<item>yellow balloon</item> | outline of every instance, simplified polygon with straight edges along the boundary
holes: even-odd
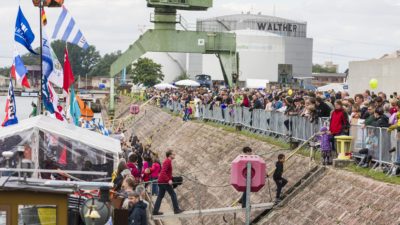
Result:
[[[371,79],[369,83],[371,89],[376,89],[378,86],[378,80],[376,79]]]
[[[292,89],[289,89],[288,91],[288,95],[291,96],[293,93]]]

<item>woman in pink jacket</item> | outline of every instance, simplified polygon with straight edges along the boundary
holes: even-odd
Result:
[[[150,156],[145,156],[143,159],[143,165],[141,173],[141,177],[143,182],[145,182],[145,187],[147,187],[149,183],[148,182],[150,181],[150,177],[151,173],[150,169],[152,166],[152,160]]]
[[[161,171],[161,164],[159,160],[159,158],[157,154],[153,154],[152,159],[152,164],[150,168],[150,180],[152,183],[152,195],[157,196],[158,194],[158,185],[157,183],[160,171]]]

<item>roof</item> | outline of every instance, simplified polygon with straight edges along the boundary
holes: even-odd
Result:
[[[236,14],[221,16],[204,19],[198,19],[198,21],[206,21],[225,20],[231,20],[235,21],[240,20],[254,20],[258,19],[265,20],[269,20],[278,22],[289,23],[294,23],[307,24],[306,22],[302,21],[297,21],[283,18],[279,17],[266,15],[258,14],[246,14],[242,13],[244,14]]]
[[[3,177],[0,177],[0,192],[3,191],[26,191],[37,192],[46,193],[65,194],[69,194],[74,192],[74,189],[70,188],[60,187],[55,188],[55,187],[44,186],[43,184],[43,180],[42,180],[27,178],[27,182],[21,182],[21,179],[16,177],[10,177],[9,180],[7,176]]]
[[[313,73],[312,76],[315,77],[341,77],[345,78],[346,77],[346,73]]]
[[[395,58],[400,58],[400,50],[397,50],[397,51],[390,53],[384,54],[380,59]]]
[[[20,121],[18,124],[2,128],[0,128],[0,138],[5,137],[11,136],[15,134],[23,132],[34,128],[64,137],[70,139],[75,140],[88,146],[101,150],[115,154],[117,154],[121,152],[120,142],[117,140],[83,128],[75,126],[75,125],[60,121],[56,119],[41,115],[35,117]]]

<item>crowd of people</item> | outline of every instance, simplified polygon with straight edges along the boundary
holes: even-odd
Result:
[[[332,164],[332,159],[336,154],[335,137],[341,135],[349,135],[351,125],[358,125],[364,127],[375,127],[386,128],[390,131],[397,128],[400,115],[399,111],[400,103],[400,96],[395,92],[388,96],[384,92],[375,93],[369,90],[350,96],[348,92],[344,91],[335,92],[334,90],[325,92],[301,90],[281,90],[277,89],[268,91],[264,89],[216,88],[210,90],[206,88],[180,88],[178,89],[168,89],[164,90],[148,89],[146,92],[148,98],[156,97],[159,101],[160,106],[164,107],[174,102],[178,102],[182,107],[183,120],[186,121],[200,116],[200,107],[191,108],[190,104],[198,105],[202,104],[211,109],[215,107],[222,107],[220,109],[233,110],[234,106],[247,107],[250,111],[257,110],[264,110],[270,112],[279,112],[285,115],[285,120],[283,123],[288,131],[292,129],[290,117],[295,116],[304,117],[312,123],[317,123],[319,118],[326,118],[328,122],[324,128],[318,133],[325,141],[328,140],[328,144],[324,144],[324,150],[321,149],[324,157],[323,164]],[[367,167],[371,164],[371,154],[373,154],[373,149],[366,148],[373,145],[368,145],[359,152],[365,156],[362,162],[362,166]]]
[[[312,123],[317,123],[318,118],[329,118],[329,123],[322,127],[317,134],[321,143],[320,147],[324,165],[332,163],[332,158],[336,155],[335,136],[342,135],[349,135],[351,125],[360,125],[364,127],[390,127],[389,131],[397,128],[400,103],[400,97],[395,92],[388,98],[384,92],[374,93],[367,90],[363,93],[357,94],[352,97],[346,92],[320,92],[300,90],[274,90],[270,91],[251,89],[237,89],[216,88],[212,90],[204,88],[183,88],[162,90],[150,89],[146,90],[146,98],[151,99],[156,99],[161,107],[165,107],[176,101],[182,106],[183,121],[187,121],[200,116],[200,107],[191,107],[195,105],[204,105],[210,108],[219,107],[230,110],[236,106],[247,107],[250,111],[257,110],[263,110],[271,112],[279,112],[285,115],[284,125],[289,131],[291,127],[290,116],[297,116],[304,117]],[[172,169],[172,161],[175,157],[175,153],[171,151],[166,152],[164,163],[161,163],[157,154],[151,151],[151,145],[141,143],[136,136],[131,136],[127,142],[122,142],[123,155],[117,170],[113,175],[114,191],[115,195],[124,199],[120,207],[130,210],[129,220],[131,225],[146,224],[150,216],[146,214],[149,203],[144,200],[144,194],[147,188],[151,186],[151,195],[157,196],[153,210],[153,215],[161,215],[160,206],[166,192],[170,195],[175,213],[184,212],[179,206],[173,184]],[[371,152],[377,145],[377,138],[373,131],[369,129],[366,146],[359,152],[365,155],[361,165],[369,166],[372,160]],[[277,202],[280,198],[281,191],[287,182],[282,176],[283,169],[284,155],[280,155],[276,166],[277,170],[273,177],[277,186]],[[244,192],[241,202],[243,208],[246,201]]]
[[[212,107],[217,106],[223,108],[227,108],[233,106],[239,106],[246,107],[250,109],[262,109],[268,111],[275,111],[284,113],[287,115],[297,115],[308,118],[311,122],[320,117],[330,117],[332,113],[340,109],[347,117],[348,121],[354,123],[359,119],[365,120],[365,126],[388,127],[397,123],[397,112],[400,106],[400,96],[395,92],[388,98],[386,94],[382,92],[376,93],[367,90],[363,93],[357,94],[352,97],[346,91],[338,92],[331,91],[327,92],[300,90],[291,90],[287,91],[275,90],[271,91],[252,89],[237,89],[216,88],[212,90],[204,88],[190,88],[188,89],[170,89],[164,90],[148,89],[146,93],[149,99],[154,96],[159,97],[161,106],[165,106],[168,101],[180,102],[185,108],[193,100],[195,104],[200,103]],[[334,115],[338,117],[343,115]]]
[[[117,199],[117,205],[113,205],[118,208],[129,210],[129,225],[147,225],[150,217],[148,213],[149,202],[145,200],[146,191],[151,188],[151,196],[157,196],[153,211],[153,215],[162,215],[163,213],[159,211],[161,204],[166,192],[170,195],[173,205],[175,214],[184,212],[179,206],[174,189],[177,185],[172,175],[172,161],[175,157],[175,153],[171,150],[167,151],[165,157],[167,158],[161,163],[157,153],[151,151],[151,145],[141,143],[137,137],[132,135],[127,142],[123,140],[121,144],[123,152],[121,156],[117,169],[112,175],[114,199]]]

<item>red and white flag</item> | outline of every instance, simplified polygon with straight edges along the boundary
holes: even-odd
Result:
[[[50,82],[48,82],[47,85],[48,85],[49,95],[50,102],[52,103],[54,109],[54,113],[56,118],[61,121],[64,121],[62,110],[62,108],[59,104],[59,100],[58,96]]]

